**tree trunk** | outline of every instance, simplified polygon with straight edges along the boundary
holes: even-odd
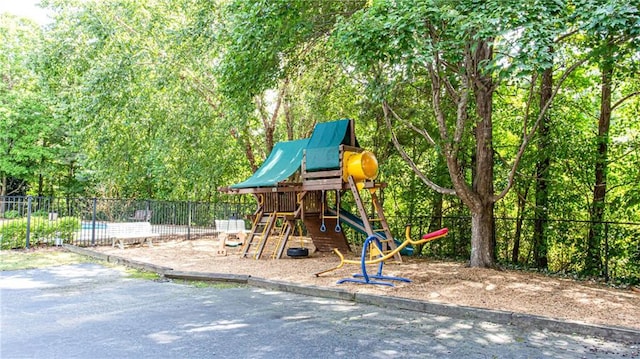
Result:
[[[69,162],[68,167],[66,186],[65,190],[64,191],[66,194],[68,196],[72,194],[76,194],[74,183],[75,171],[75,161],[73,160]]]
[[[295,139],[294,128],[294,120],[292,111],[291,106],[291,101],[289,97],[287,91],[284,101],[284,109],[285,121],[287,136],[287,141],[291,141]]]
[[[257,171],[258,167],[254,153],[253,148],[251,144],[249,132],[247,128],[244,128],[243,135],[244,139],[244,143],[245,155],[250,165],[253,174]]]
[[[243,127],[241,134],[235,129],[231,129],[230,133],[233,138],[240,143],[240,145],[244,148],[245,154],[245,158],[246,156],[253,174],[256,172],[258,168],[252,145],[250,140],[251,136],[249,135],[249,131],[247,127]]]
[[[7,189],[7,176],[3,174],[1,177],[0,190],[0,198],[4,199],[6,195]],[[5,209],[5,205],[4,201],[1,201],[0,202],[0,218],[4,218]]]
[[[432,212],[430,221],[428,229],[428,232],[432,232],[442,228],[443,206],[443,195],[439,193],[436,193],[434,198],[432,202]]]
[[[40,197],[44,196],[44,179],[42,174],[39,174],[38,177],[38,184],[37,193],[38,197]]]
[[[469,265],[472,267],[483,267],[488,268],[495,267],[495,252],[494,229],[494,203],[490,202],[473,210],[471,215],[472,223],[471,253]]]
[[[536,167],[535,217],[533,239],[533,254],[535,263],[538,268],[545,269],[548,267],[546,230],[548,219],[548,187],[550,160],[549,151],[549,128],[550,116],[548,110],[546,114],[541,120],[539,130],[539,140],[537,144],[538,156]],[[542,109],[545,105],[552,97],[553,75],[553,71],[550,67],[543,72],[540,93],[540,108]]]
[[[274,136],[277,122],[284,97],[290,80],[286,77],[277,95],[272,114],[270,116],[267,112],[264,94],[256,99],[258,108],[264,128],[266,152],[268,155],[272,150],[275,144]]]
[[[470,208],[472,215],[472,230],[470,267],[495,267],[495,261],[494,208],[494,194],[493,181],[494,177],[493,164],[492,129],[492,100],[494,89],[491,78],[479,72],[477,65],[492,58],[492,52],[489,42],[480,42],[474,53],[475,71],[473,85],[476,103],[476,111],[479,118],[475,130],[476,145],[475,154],[476,161],[473,182],[473,189],[476,195],[474,203]]]
[[[613,65],[610,61],[606,61],[600,65],[602,75],[601,92],[601,106],[598,124],[598,135],[597,139],[598,147],[595,168],[595,182],[593,190],[593,197],[590,212],[590,226],[587,244],[587,251],[584,272],[591,275],[602,275],[601,242],[604,235],[604,228],[603,223],[604,219],[607,169],[609,132],[611,115],[611,87],[613,71]]]
[[[517,264],[519,261],[519,254],[522,232],[522,227],[524,219],[525,207],[527,202],[528,190],[528,185],[527,188],[523,194],[518,193],[517,198],[518,198],[516,228],[514,236],[514,244],[512,249],[511,260],[512,264]]]

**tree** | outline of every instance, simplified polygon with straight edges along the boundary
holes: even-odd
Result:
[[[593,47],[593,61],[597,63],[601,77],[600,84],[600,105],[598,118],[597,151],[594,172],[594,181],[590,216],[591,224],[588,235],[586,257],[584,272],[593,275],[608,275],[602,272],[601,245],[605,230],[603,224],[605,217],[606,206],[607,180],[609,157],[610,130],[612,113],[616,108],[634,96],[640,95],[638,91],[625,94],[620,94],[621,98],[613,104],[613,96],[616,74],[637,73],[634,68],[625,67],[625,60],[637,54],[640,49],[640,12],[637,6],[633,6],[625,1],[612,0],[599,2],[586,1],[583,5],[587,8],[592,7],[590,12],[591,16],[584,19],[586,32]]]
[[[534,260],[538,268],[545,269],[548,267],[547,249],[547,225],[549,214],[548,209],[549,205],[548,200],[548,183],[550,179],[549,172],[551,158],[549,154],[549,147],[550,139],[549,128],[551,124],[551,120],[549,112],[541,118],[537,146],[538,159],[536,165],[535,182],[535,219],[533,237],[533,246]],[[549,67],[543,71],[540,86],[540,98],[539,107],[544,108],[547,103],[551,101],[552,97],[553,83],[553,68]]]
[[[303,105],[293,107],[301,97],[297,93],[308,94],[307,100],[318,95],[311,86],[304,77],[315,72],[328,71],[331,67],[324,52],[328,50],[324,45],[326,38],[336,20],[341,16],[347,16],[363,5],[364,1],[337,2],[333,1],[249,1],[239,0],[230,2],[222,9],[218,39],[224,49],[216,72],[220,90],[225,96],[225,102],[232,109],[235,122],[234,135],[245,149],[245,153],[253,170],[257,169],[256,152],[265,155],[271,151],[276,137],[293,139],[294,128],[298,126],[298,136],[309,134],[315,123],[313,108],[305,109]],[[333,73],[325,77],[313,76],[313,81],[321,84],[317,90],[323,92],[327,101],[331,86],[341,74],[334,66]],[[284,127],[284,131],[278,136],[278,127]],[[306,118],[305,122],[296,118]]]
[[[55,164],[57,155],[55,148],[61,146],[61,138],[56,135],[59,123],[52,117],[46,102],[47,95],[38,86],[38,79],[34,66],[37,50],[41,40],[40,28],[34,23],[26,19],[20,19],[8,14],[0,14],[0,196],[12,194],[8,186],[11,179],[27,184],[40,183],[36,190],[39,195],[43,194],[44,177],[52,172],[51,166]],[[14,190],[23,187],[19,185]]]
[[[82,152],[76,164],[97,182],[96,193],[105,196],[210,199],[218,195],[217,188],[236,176],[240,154],[228,132],[227,114],[223,111],[210,68],[217,55],[217,48],[210,48],[205,24],[216,5],[191,0],[142,2],[134,1],[55,1],[56,19],[48,32],[42,60],[43,76],[52,92],[57,94],[56,114],[74,126],[76,139]]]
[[[343,24],[336,35],[337,41],[353,64],[362,71],[372,73],[371,84],[378,86],[380,98],[384,99],[388,93],[387,88],[401,85],[420,76],[429,77],[434,116],[438,126],[437,137],[416,127],[416,132],[436,147],[445,158],[453,187],[445,188],[423,176],[425,183],[440,193],[458,196],[472,213],[472,224],[470,266],[490,267],[495,265],[493,214],[494,204],[505,196],[511,188],[518,164],[549,106],[551,98],[542,107],[538,117],[529,122],[524,113],[520,144],[515,152],[503,186],[497,194],[494,190],[495,177],[493,137],[494,121],[493,96],[500,85],[521,83],[524,76],[552,67],[549,39],[554,39],[560,30],[555,25],[558,19],[552,16],[540,22],[539,13],[559,13],[548,8],[546,3],[489,1],[481,4],[471,1],[441,2],[437,1],[405,2],[378,1]],[[390,117],[393,113],[388,101],[383,101],[383,110]],[[464,156],[471,156],[472,163],[469,168],[462,165]],[[380,72],[389,75],[389,81],[380,80]],[[395,126],[390,119],[387,125],[392,132]],[[407,159],[414,171],[418,171],[416,166]]]

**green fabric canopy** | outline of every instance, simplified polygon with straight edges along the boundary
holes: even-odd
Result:
[[[336,121],[320,123],[317,124],[307,146],[306,155],[306,171],[315,171],[335,169],[340,168],[339,147],[341,144],[358,146],[357,142],[351,145],[351,134],[349,130],[350,119],[342,119]]]
[[[307,146],[309,139],[301,139],[297,140],[277,143],[268,157],[257,171],[249,178],[243,182],[229,186],[233,188],[272,187],[294,174],[301,166],[304,150]]]
[[[357,139],[352,142],[350,125],[351,121],[346,119],[316,124],[311,138],[284,142],[278,142],[260,168],[249,178],[243,182],[229,186],[236,189],[241,188],[272,187],[285,180],[295,173],[301,166],[303,156],[306,152],[306,171],[313,171],[340,169],[339,146],[343,144],[358,147]]]

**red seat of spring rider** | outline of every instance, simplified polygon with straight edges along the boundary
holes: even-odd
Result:
[[[445,235],[448,233],[448,228],[442,228],[442,229],[429,233],[426,234],[422,236],[422,239],[428,239]]]

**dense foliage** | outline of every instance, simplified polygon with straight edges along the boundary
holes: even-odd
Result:
[[[27,235],[26,234],[27,228],[29,228],[30,234],[30,245],[47,244],[51,245],[55,244],[70,243],[72,240],[75,232],[80,229],[80,219],[73,217],[63,217],[52,223],[42,220],[37,220],[35,216],[32,221],[27,224],[27,219],[24,218],[14,219],[3,224],[0,228],[0,249],[4,250],[18,248],[25,248]]]
[[[471,258],[471,265],[487,266],[507,262],[601,277],[640,278],[640,217],[640,11],[637,3],[619,0],[503,0],[245,1],[169,0],[43,1],[54,15],[53,22],[42,26],[4,14],[0,18],[0,195],[24,192],[41,195],[216,200],[218,187],[243,180],[266,157],[275,142],[308,136],[315,122],[354,117],[360,142],[380,157],[382,180],[388,182],[384,208],[399,226],[407,221],[420,222],[423,231],[447,225],[453,228],[451,238],[423,249],[424,254]]]

